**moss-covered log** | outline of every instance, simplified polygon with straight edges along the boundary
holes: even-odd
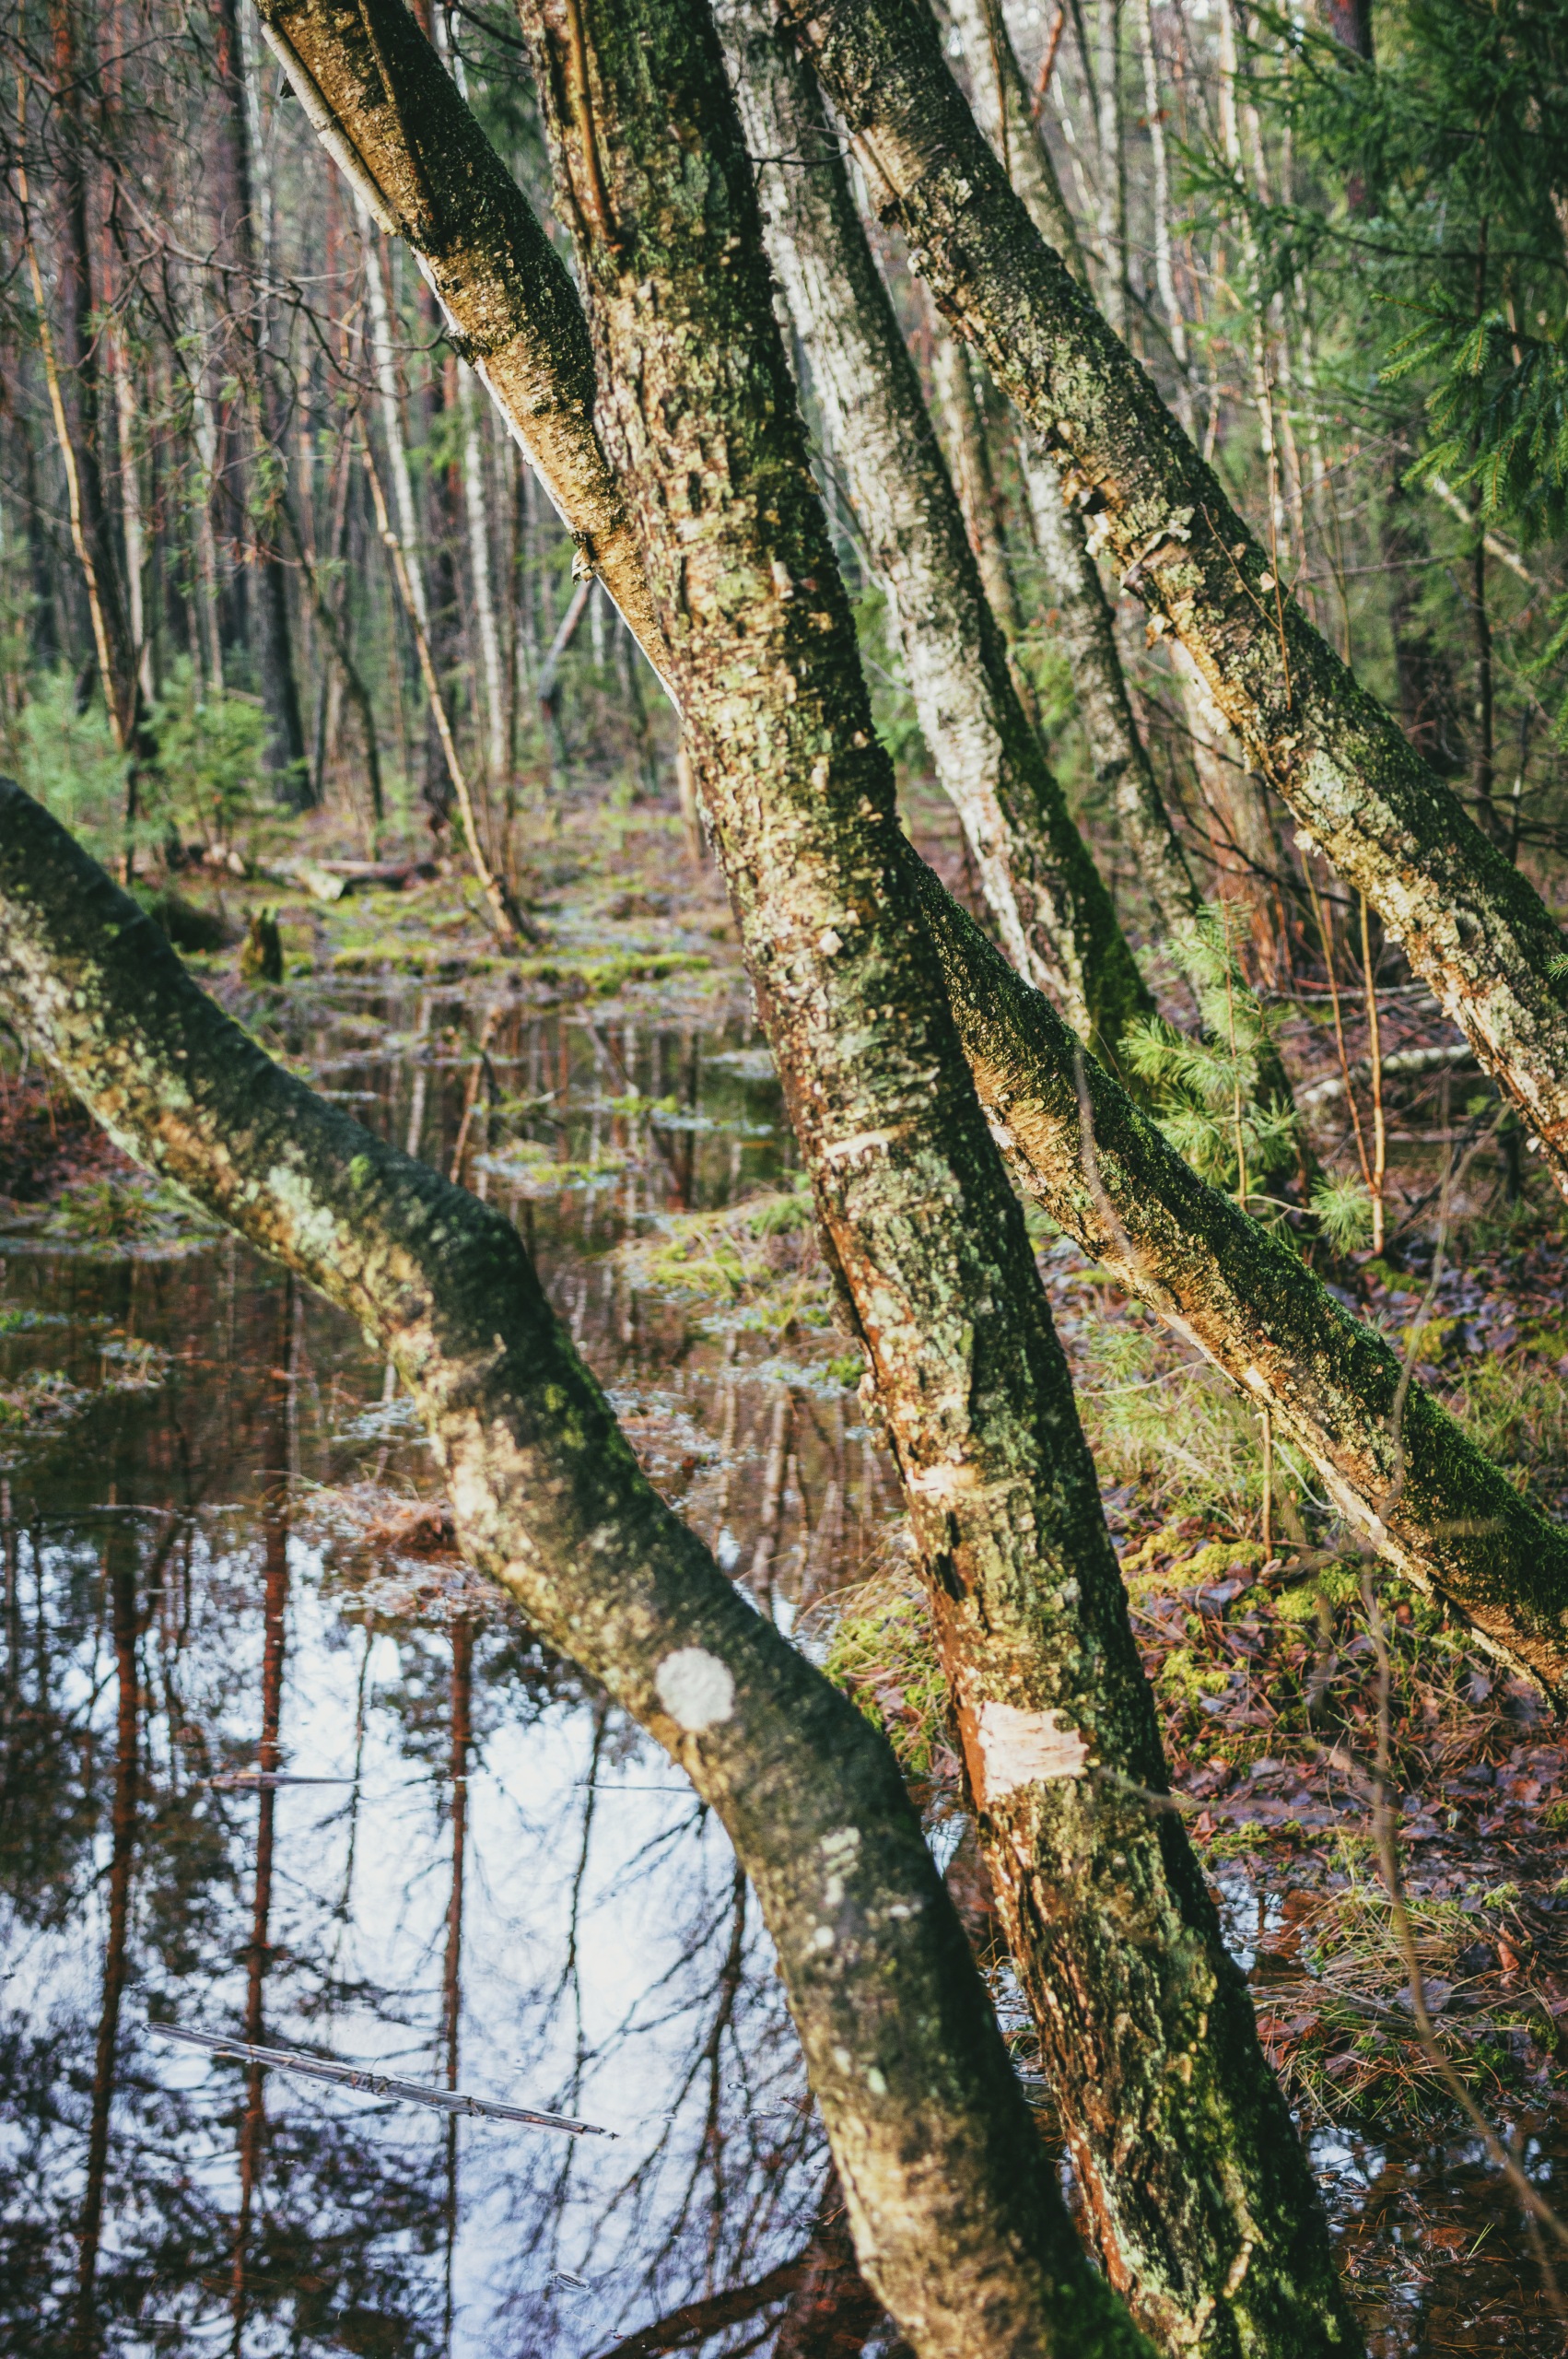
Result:
[[[883,217],[899,227],[940,308],[974,346],[1061,466],[1066,486],[1088,521],[1091,546],[1150,609],[1153,628],[1176,633],[1255,761],[1348,882],[1364,894],[1539,1139],[1560,1184],[1568,1191],[1568,986],[1562,934],[1535,892],[1419,757],[1386,709],[1360,686],[1275,579],[1267,557],[1140,367],[1035,227],[954,82],[927,0],[781,0],[781,12],[815,67],[852,142]]]
[[[1148,2347],[1081,2252],[977,1974],[888,1749],[860,1713],[744,1600],[643,1476],[606,1401],[546,1303],[520,1235],[500,1215],[372,1134],[277,1065],[194,984],[159,931],[41,807],[0,780],[0,1007],[125,1150],[345,1309],[394,1362],[427,1426],[448,1484],[463,1552],[515,1598],[544,1639],[582,1666],[659,1742],[722,1819],[760,1895],[840,2175],[852,2194],[862,2264],[924,2358],[980,2359],[1071,2351],[1088,2359],[1148,2359]]]
[[[591,12],[521,0],[566,214],[582,226],[578,256],[600,364],[600,426],[637,526],[750,970],[831,1249],[865,1344],[903,1481],[987,1857],[1110,2276],[1159,2341],[1211,2354],[1347,2353],[1358,2338],[1334,2274],[1316,2191],[1179,1817],[1148,1802],[1166,1783],[1159,1738],[1071,1391],[1021,1217],[977,1103],[904,852],[890,762],[872,728],[850,610],[813,477],[773,303],[754,184],[711,18],[699,0],[595,0]]]
[[[1568,1533],[1540,1514],[1419,1383],[1410,1383],[1400,1414],[1401,1363],[1387,1341],[1344,1310],[1286,1239],[1267,1233],[1224,1193],[1203,1183],[1102,1067],[1082,1061],[1091,1133],[1084,1137],[1073,1039],[1047,1001],[1022,981],[929,870],[919,868],[920,887],[976,1085],[1021,1185],[1094,1258],[1218,1366],[1311,1460],[1353,1529],[1422,1590],[1448,1602],[1494,1650],[1560,1695],[1568,1694]]]

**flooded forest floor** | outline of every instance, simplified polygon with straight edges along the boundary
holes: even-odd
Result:
[[[856,2272],[766,1940],[723,1837],[661,1756],[460,1562],[427,1450],[394,1379],[349,1324],[135,1170],[6,1039],[0,1053],[0,1533],[4,1553],[0,1962],[0,2309],[7,2351],[611,2354],[888,2353],[897,2347]],[[585,807],[539,838],[531,879],[542,942],[518,956],[493,940],[462,873],[422,855],[357,874],[328,830],[270,879],[181,870],[155,899],[193,969],[268,1049],[355,1115],[507,1211],[653,1479],[755,1597],[886,1727],[916,1790],[1027,2076],[1033,2053],[968,1825],[890,1464],[866,1421],[721,890],[668,812]],[[1260,1438],[1252,1414],[1032,1214],[1043,1273],[1076,1378],[1178,1788],[1330,2207],[1352,2290],[1377,2354],[1560,2352],[1565,2330],[1539,2236],[1419,2044],[1357,1766],[1376,1748],[1376,1661],[1362,1590],[1368,1570],[1392,1644],[1403,1857],[1420,1967],[1444,2047],[1492,2124],[1554,2201],[1568,2173],[1568,1802],[1562,1732],[1540,1697],[1344,1541],[1300,1467],[1276,1466],[1265,1549]],[[1425,1076],[1393,1109],[1398,1215],[1386,1250],[1321,1263],[1341,1296],[1401,1343],[1419,1320],[1418,1368],[1551,1512],[1568,1508],[1568,1315],[1562,1305],[1560,1205],[1503,1143],[1468,1163],[1433,1291],[1435,1081]],[[161,2023],[348,2060],[414,2082],[586,2119],[614,2141],[514,2129],[212,2058],[158,2036]],[[1320,1021],[1296,1015],[1282,1034],[1298,1081],[1337,1071]],[[921,807],[916,834],[955,885],[965,880],[945,816]]]

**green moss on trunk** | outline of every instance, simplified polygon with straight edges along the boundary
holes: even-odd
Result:
[[[813,62],[851,140],[883,216],[900,227],[939,306],[974,346],[1059,464],[1068,493],[1087,521],[1090,547],[1183,643],[1256,762],[1349,883],[1364,894],[1540,1141],[1560,1184],[1568,1191],[1568,984],[1553,969],[1564,939],[1534,891],[1414,752],[1389,714],[1363,689],[1275,581],[1267,557],[1140,367],[1033,225],[954,83],[925,0],[784,0],[780,11]]]
[[[838,2168],[857,2185],[862,2258],[896,2294],[899,2322],[926,2359],[1036,2359],[1065,2346],[1089,2359],[1148,2359],[1148,2347],[1080,2251],[987,1998],[891,1755],[857,1710],[752,1607],[646,1481],[600,1390],[546,1304],[520,1235],[500,1215],[368,1132],[275,1064],[195,986],[158,930],[38,804],[0,780],[0,1006],[126,1150],[343,1307],[394,1360],[437,1445],[464,1554],[509,1590],[544,1639],[583,1666],[665,1749],[722,1819],[760,1895]]]
[[[573,222],[600,364],[600,427],[635,519],[752,973],[828,1237],[864,1335],[904,1480],[993,1875],[1071,2131],[1108,2268],[1160,2340],[1215,2353],[1349,2352],[1357,2339],[1334,2276],[1316,2193],[1180,1823],[1133,1790],[1164,1786],[1159,1741],[1065,1367],[1019,1215],[975,1097],[896,823],[890,766],[873,734],[847,602],[813,485],[773,308],[752,178],[710,18],[694,0],[595,0],[591,11],[525,0],[521,9],[556,158],[560,209]],[[897,2310],[896,2282],[876,2259],[871,2273]],[[848,2169],[845,2191],[860,2236],[860,2189]]]

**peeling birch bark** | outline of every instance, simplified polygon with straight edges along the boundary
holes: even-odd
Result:
[[[1395,1473],[1389,1420],[1397,1383],[1387,1347],[1347,1314],[1288,1250],[1271,1247],[1228,1199],[1205,1187],[1151,1124],[1137,1125],[1137,1153],[1106,1154],[1099,1169],[1116,1225],[1095,1217],[1086,1187],[1071,1037],[906,846],[904,850],[946,974],[962,1043],[983,1103],[1002,1127],[1019,1180],[1096,1260],[1117,1254],[1121,1280],[1180,1332],[1190,1331],[1223,1370],[1269,1409],[1316,1465],[1352,1521],[1417,1585],[1443,1597],[1498,1652],[1559,1691],[1568,1690],[1568,1537],[1533,1510],[1420,1386],[1412,1386],[1404,1436],[1412,1471],[1395,1509],[1387,1501]],[[548,319],[528,315],[533,282],[502,254],[491,260],[486,281],[514,307],[493,324],[571,375],[588,332],[578,311],[576,336],[550,338]],[[1089,1067],[1090,1099],[1112,1133],[1130,1120],[1130,1108]],[[639,594],[651,651],[667,661],[646,587]],[[505,241],[511,215],[502,211],[489,233]],[[1115,1225],[1138,1247],[1122,1251]]]
[[[1042,2359],[1054,2349],[1089,2359],[1150,2359],[1149,2347],[1081,2252],[963,1934],[887,1746],[855,1708],[748,1603],[647,1482],[601,1391],[547,1305],[520,1236],[500,1215],[366,1130],[277,1065],[199,990],[155,926],[50,816],[10,781],[0,781],[0,1004],[126,1151],[348,1312],[393,1362],[432,1435],[464,1554],[514,1597],[544,1640],[575,1661],[653,1736],[721,1818],[760,1896],[838,2168],[854,2187],[860,2258],[924,2359]]]
[[[522,0],[528,38],[600,360],[600,426],[638,529],[751,974],[829,1244],[861,1332],[904,1480],[938,1641],[981,1807],[978,1827],[1110,2275],[1159,2341],[1231,2359],[1261,2346],[1305,2355],[1354,2351],[1356,2330],[1334,2276],[1316,2193],[1179,1818],[1148,1803],[1166,1782],[1159,1740],[1065,1367],[1024,1228],[975,1097],[902,849],[890,763],[872,729],[850,611],[814,485],[774,311],[754,187],[711,18],[700,0],[594,0],[587,60],[579,6]],[[1005,1711],[1000,1779],[987,1778],[982,1714]],[[860,2195],[852,2167],[842,2177],[860,2240]],[[1059,1774],[1080,1744],[1084,1775]]]
[[[1568,975],[1556,968],[1565,940],[1537,895],[1422,762],[1387,710],[1356,682],[1277,581],[1266,556],[1136,363],[1034,228],[954,85],[922,0],[784,0],[781,11],[818,73],[854,145],[883,217],[898,225],[935,299],[1059,462],[1075,501],[1089,521],[1091,548],[1190,651],[1218,704],[1258,765],[1350,885],[1363,893],[1541,1144],[1558,1183],[1568,1192]]]

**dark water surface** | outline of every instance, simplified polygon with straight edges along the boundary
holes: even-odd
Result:
[[[876,2309],[854,2273],[769,1950],[725,1839],[665,1760],[461,1568],[440,1520],[433,1466],[404,1398],[351,1325],[230,1241],[145,1207],[140,1237],[94,1237],[124,1215],[88,1205],[66,1237],[38,1214],[0,1238],[0,1372],[17,1430],[0,1433],[4,1614],[0,2069],[0,2340],[6,2352],[571,2355],[676,2347],[639,2330],[695,2304],[683,2350],[813,2354],[886,2350]],[[783,1623],[874,1558],[894,1507],[889,1475],[828,1365],[842,1344],[813,1321],[696,1320],[679,1298],[639,1284],[612,1250],[661,1212],[710,1210],[787,1173],[790,1156],[771,1070],[741,1002],[605,1011],[524,1006],[504,992],[348,985],[292,991],[252,1019],[351,1110],[512,1211],[564,1315],[659,1483]],[[1406,2150],[1319,2133],[1316,2153],[1381,2350],[1556,2350],[1530,2240],[1473,2143]],[[342,2058],[431,2086],[576,2116],[615,2134],[581,2139],[437,2111],[206,2057],[148,2028],[164,2022]]]

